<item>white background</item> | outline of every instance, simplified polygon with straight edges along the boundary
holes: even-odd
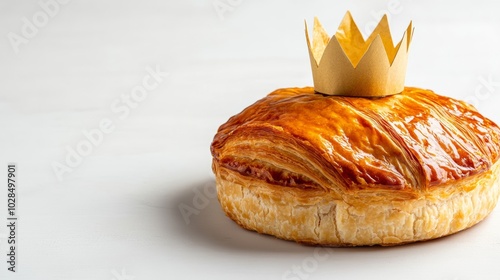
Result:
[[[500,61],[500,6],[494,1],[453,1],[437,4],[432,1],[238,1],[234,0],[140,1],[91,1],[75,0],[53,7],[49,16],[37,1],[2,0],[0,7],[0,163],[0,179],[5,182],[8,162],[18,163],[18,273],[7,272],[6,183],[0,185],[0,279],[116,279],[379,279],[500,279],[500,209],[496,210],[483,222],[467,231],[435,241],[390,248],[344,248],[321,250],[245,231],[224,216],[216,199],[197,198],[195,190],[211,193],[214,187],[209,146],[218,126],[250,104],[276,88],[312,85],[304,33],[304,20],[318,16],[330,32],[334,32],[346,10],[350,9],[363,32],[369,29],[385,10],[389,12],[394,35],[399,40],[409,21],[413,19],[415,27],[406,84],[432,89],[441,94],[471,101],[483,114],[500,124]],[[79,161],[73,158],[73,167],[58,180],[54,165],[66,165],[69,153],[87,141],[84,132],[98,130],[100,122],[107,119],[112,123],[113,131],[102,136]],[[170,73],[131,107],[128,115],[112,106],[124,106],[122,96],[127,97],[148,75],[147,67]],[[184,204],[199,212],[184,219],[178,208]],[[217,12],[215,5],[232,5],[230,10]],[[27,31],[27,21],[37,26]]]

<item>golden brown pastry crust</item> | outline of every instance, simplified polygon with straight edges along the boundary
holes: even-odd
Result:
[[[498,174],[500,169],[496,163],[499,156],[500,130],[494,123],[480,115],[475,109],[463,102],[437,95],[431,91],[407,87],[402,94],[375,99],[316,95],[312,88],[293,88],[277,90],[244,110],[219,128],[211,147],[219,199],[226,214],[245,228],[287,239],[323,245],[390,245],[428,239],[450,234],[471,226],[484,218],[495,207],[499,192]]]

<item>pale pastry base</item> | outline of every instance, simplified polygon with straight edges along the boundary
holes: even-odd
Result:
[[[379,245],[388,246],[432,239],[452,234],[470,227],[481,221],[495,208],[500,192],[500,163],[496,163],[487,172],[461,180],[452,184],[436,186],[410,198],[402,198],[398,191],[378,193],[376,191],[359,193],[355,192],[338,197],[328,192],[277,186],[266,183],[224,168],[214,162],[213,167],[216,177],[218,197],[225,214],[244,228],[288,240],[326,246],[356,246]]]

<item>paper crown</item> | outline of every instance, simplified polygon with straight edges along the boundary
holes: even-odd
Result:
[[[373,97],[390,95],[400,93],[404,90],[404,84],[407,65],[408,51],[413,32],[411,21],[398,45],[394,46],[389,27],[387,16],[384,15],[371,35],[365,40],[353,19],[349,10],[344,17],[335,35],[330,38],[317,18],[314,19],[313,40],[311,45],[306,22],[306,36],[314,82],[314,88],[316,92],[329,95],[360,96]]]

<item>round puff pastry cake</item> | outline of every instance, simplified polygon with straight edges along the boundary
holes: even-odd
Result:
[[[329,96],[316,93],[309,88],[288,88],[275,91],[231,118],[219,128],[211,146],[218,198],[225,213],[238,224],[247,229],[302,243],[336,246],[393,245],[442,237],[470,227],[482,220],[494,209],[500,193],[499,172],[500,130],[496,124],[481,115],[469,104],[417,88],[405,88],[401,94],[378,98]]]

